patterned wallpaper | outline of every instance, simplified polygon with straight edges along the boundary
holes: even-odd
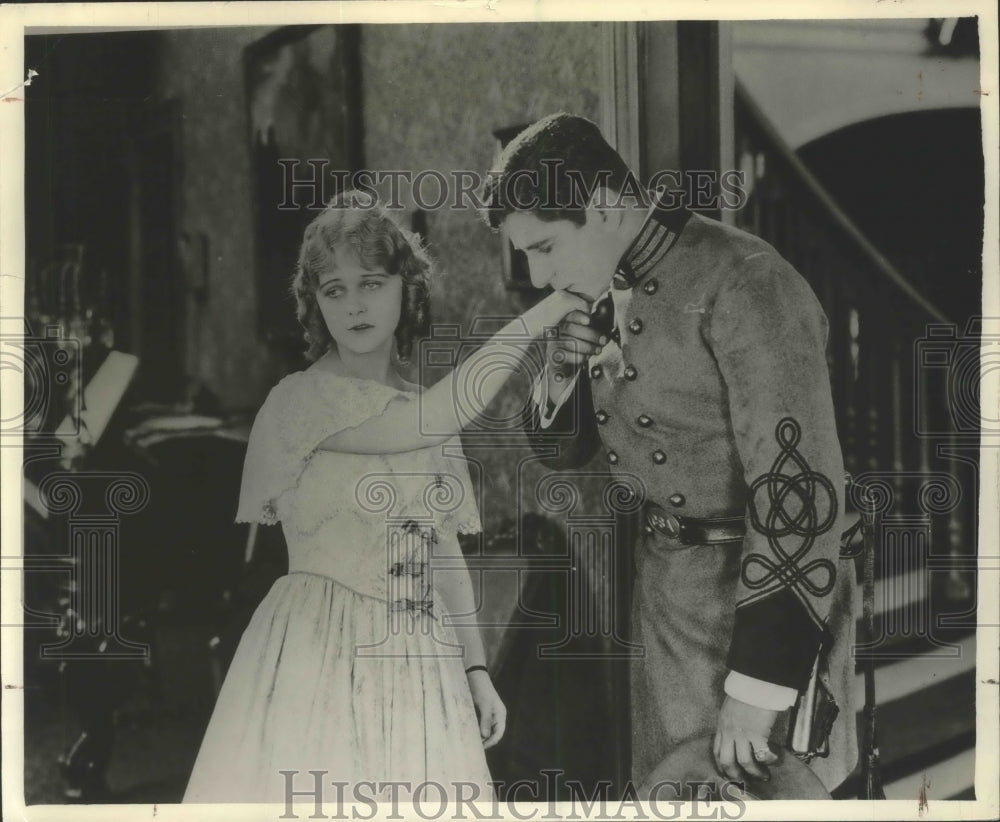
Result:
[[[564,110],[598,118],[598,64],[600,23],[556,24],[364,26],[362,33],[363,93],[366,165],[375,170],[399,169],[452,171],[460,168],[484,173],[495,151],[494,128],[529,122],[554,111]],[[471,211],[441,210],[428,214],[428,233],[432,248],[446,276],[440,279],[434,295],[436,315],[449,322],[464,319],[478,310],[500,311],[513,308],[499,276],[500,242]]]

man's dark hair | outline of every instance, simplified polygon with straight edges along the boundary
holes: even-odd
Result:
[[[492,229],[497,229],[506,217],[516,211],[528,212],[544,221],[565,219],[582,226],[586,219],[585,210],[593,192],[600,186],[619,192],[625,189],[632,172],[619,154],[607,143],[596,124],[585,118],[558,112],[541,119],[517,135],[500,153],[487,177],[482,198],[482,217]]]

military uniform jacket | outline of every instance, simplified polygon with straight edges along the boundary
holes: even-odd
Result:
[[[535,446],[558,444],[560,455],[553,467],[576,467],[589,460],[603,443],[611,470],[638,477],[646,497],[670,512],[692,518],[743,516],[746,524],[735,601],[736,610],[726,665],[741,674],[798,690],[805,686],[825,634],[839,550],[844,470],[835,423],[826,355],[828,322],[810,286],[769,244],[758,238],[699,215],[655,208],[620,264],[614,279],[631,285],[630,294],[616,294],[616,328],[622,344],[611,343],[581,371],[572,393],[546,429],[540,429],[538,408],[528,402],[527,435]]]

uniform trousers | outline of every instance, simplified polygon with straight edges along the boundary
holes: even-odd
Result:
[[[682,546],[659,535],[639,534],[635,550],[635,575],[632,614],[632,639],[643,651],[631,664],[632,778],[639,785],[674,747],[693,737],[714,734],[728,669],[725,663],[734,621],[735,597],[740,571],[741,543]],[[851,599],[858,595],[852,560],[840,561],[828,624],[833,638],[820,677],[837,702],[839,713],[830,737],[830,751],[827,757],[817,757],[810,765],[829,791],[845,780],[857,764],[858,755],[855,720],[853,644],[856,638]],[[780,714],[771,735],[772,746],[786,743],[788,712]]]

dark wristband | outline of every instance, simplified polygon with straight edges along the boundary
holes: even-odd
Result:
[[[488,668],[484,665],[474,665],[465,669],[466,674],[476,671],[482,671],[488,673]]]

